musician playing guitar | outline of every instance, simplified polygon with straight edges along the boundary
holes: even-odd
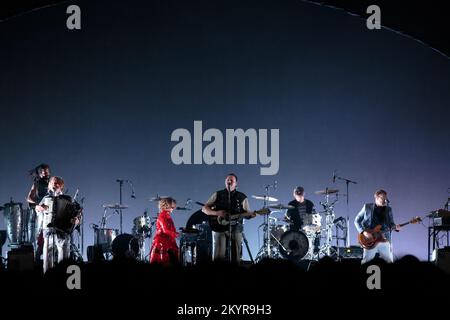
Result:
[[[393,260],[393,256],[391,244],[391,230],[400,231],[401,226],[394,223],[392,208],[388,205],[387,192],[381,189],[374,193],[375,203],[368,203],[364,205],[362,209],[355,218],[355,226],[360,234],[360,243],[362,242],[372,244],[369,246],[363,246],[364,249],[362,263],[363,264],[373,259],[378,252],[380,258],[392,264]],[[379,228],[379,232],[373,232],[373,229],[378,230]]]
[[[226,176],[225,181],[226,188],[213,193],[204,206],[202,207],[202,211],[210,217],[210,221],[227,219],[228,216],[237,217],[237,219],[229,219],[232,224],[231,228],[232,256],[232,262],[240,264],[243,235],[242,237],[243,227],[243,218],[249,219],[255,217],[256,213],[250,211],[248,199],[245,194],[236,190],[237,182],[237,176],[232,173]],[[214,240],[214,260],[225,260],[228,238],[230,235],[227,224],[227,227],[213,232]],[[228,202],[230,197],[231,203]]]

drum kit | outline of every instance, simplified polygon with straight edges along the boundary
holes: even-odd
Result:
[[[97,252],[100,252],[103,260],[111,260],[114,256],[114,247],[121,248],[124,246],[122,242],[127,242],[133,257],[144,262],[147,256],[145,250],[145,240],[151,237],[153,232],[153,227],[156,221],[156,217],[152,218],[149,217],[146,210],[142,216],[135,217],[133,220],[133,226],[131,230],[131,234],[121,233],[119,229],[107,227],[107,221],[111,216],[129,208],[127,205],[119,204],[103,204],[104,212],[100,224],[101,225],[92,224],[91,227],[94,231],[94,246]],[[112,210],[112,213],[108,214],[108,210]]]
[[[316,261],[325,256],[334,256],[335,254],[332,244],[332,239],[337,239],[337,235],[333,236],[333,227],[343,219],[335,219],[334,206],[338,200],[339,190],[326,188],[315,192],[315,194],[325,196],[325,201],[319,203],[324,207],[324,211],[307,214],[302,215],[302,224],[300,230],[296,230],[292,229],[293,224],[286,215],[282,218],[278,218],[272,214],[286,210],[294,209],[295,207],[291,205],[285,205],[280,203],[268,204],[272,202],[279,202],[276,198],[269,196],[268,190],[271,185],[266,186],[266,195],[262,196],[252,196],[252,198],[264,201],[264,205],[273,210],[259,227],[264,229],[264,244],[260,249],[256,257],[256,261],[260,261],[264,258],[276,258],[287,259],[296,262],[303,260]],[[331,195],[335,195],[335,199],[330,201]]]

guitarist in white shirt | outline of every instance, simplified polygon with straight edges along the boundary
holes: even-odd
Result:
[[[236,190],[238,177],[232,173],[226,176],[225,181],[226,188],[213,193],[206,203],[202,208],[202,210],[206,215],[210,216],[210,221],[216,217],[227,218],[229,209],[231,215],[239,215],[239,218],[232,225],[231,237],[232,247],[232,262],[240,264],[243,236],[242,237],[243,227],[243,218],[249,219],[255,217],[256,213],[250,211],[248,199],[245,194]],[[229,235],[228,225],[220,231],[213,232],[214,242],[214,260],[226,260],[226,250],[230,233]],[[228,198],[228,194],[230,192],[231,204],[229,204]]]
[[[375,258],[375,257],[378,252],[380,258],[389,263],[393,263],[393,256],[391,242],[391,230],[400,231],[401,227],[393,221],[392,207],[388,206],[387,192],[381,189],[374,193],[375,203],[366,203],[356,217],[354,222],[357,230],[364,238],[370,241],[375,236],[369,231],[378,225],[381,226],[380,235],[384,238],[376,243],[374,247],[370,248],[364,248],[362,263],[363,264]]]

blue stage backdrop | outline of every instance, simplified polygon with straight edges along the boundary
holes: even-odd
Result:
[[[85,247],[94,243],[90,223],[98,223],[103,212],[102,204],[119,202],[119,186],[115,179],[130,179],[133,183],[137,199],[131,198],[131,187],[124,185],[122,201],[130,207],[123,214],[125,232],[131,232],[132,220],[147,210],[153,218],[157,213],[156,203],[147,201],[158,194],[174,196],[181,207],[188,198],[203,202],[215,191],[224,187],[224,176],[231,171],[239,176],[239,190],[250,196],[264,193],[264,186],[277,181],[279,187],[270,194],[284,204],[291,200],[293,187],[300,184],[320,212],[324,197],[313,193],[327,187],[341,190],[336,209],[336,217],[349,215],[351,244],[357,244],[353,220],[364,203],[373,201],[374,190],[381,188],[387,190],[397,223],[442,207],[448,197],[450,152],[449,143],[450,64],[448,59],[416,41],[385,29],[368,31],[365,21],[339,11],[299,1],[263,1],[243,3],[239,1],[129,1],[125,4],[99,0],[72,2],[81,8],[81,30],[67,30],[66,3],[24,14],[0,23],[0,99],[1,113],[0,138],[1,160],[0,201],[5,204],[10,198],[23,203],[31,185],[27,170],[42,162],[50,164],[53,174],[64,177],[70,196],[79,188],[79,199],[84,198],[85,228]],[[275,175],[261,175],[263,165],[260,156],[253,165],[248,154],[243,164],[226,164],[226,129],[279,129],[279,168]],[[194,121],[202,121],[202,132],[215,127],[223,136],[223,164],[182,164],[174,164],[171,154],[177,142],[171,141],[173,131],[184,127],[192,136],[192,163],[196,149],[207,147],[208,141],[194,147]],[[427,260],[427,225],[407,226],[393,237],[395,257],[411,254]],[[245,231],[254,257],[262,244],[261,216],[245,222]],[[198,206],[192,210],[173,213],[176,227],[182,227]],[[331,181],[335,169],[338,176],[356,181],[347,193],[343,180]],[[267,143],[254,146],[259,153],[264,146],[275,153],[269,133]],[[119,217],[115,215],[108,220],[108,227],[119,228]],[[251,197],[250,206],[258,210],[263,203]],[[272,215],[281,219],[283,211]],[[249,144],[245,152],[254,151]],[[349,194],[348,212],[345,200]]]

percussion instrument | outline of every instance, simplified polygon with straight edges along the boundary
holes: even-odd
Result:
[[[252,198],[259,200],[265,200],[271,202],[275,202],[279,200],[277,199],[272,197],[261,195],[252,195]]]
[[[294,209],[295,207],[291,205],[275,204],[273,205],[269,205],[268,208],[272,209],[283,210]]]
[[[151,231],[151,227],[150,218],[149,216],[141,216],[134,218],[133,223],[132,234],[135,235],[141,235],[145,233],[147,233]]]
[[[290,230],[286,232],[281,236],[280,241],[279,249],[282,256],[288,259],[295,260],[299,260],[305,257],[309,250],[310,242],[307,236],[303,232]]]
[[[6,232],[8,241],[10,246],[22,245],[30,241],[29,227],[31,218],[31,210],[27,209],[23,210],[22,203],[16,203],[11,200],[11,202],[7,203],[3,206],[4,215],[6,226]]]
[[[338,193],[340,191],[337,189],[331,189],[327,188],[324,190],[320,190],[315,192],[315,194],[320,195],[326,195]]]

